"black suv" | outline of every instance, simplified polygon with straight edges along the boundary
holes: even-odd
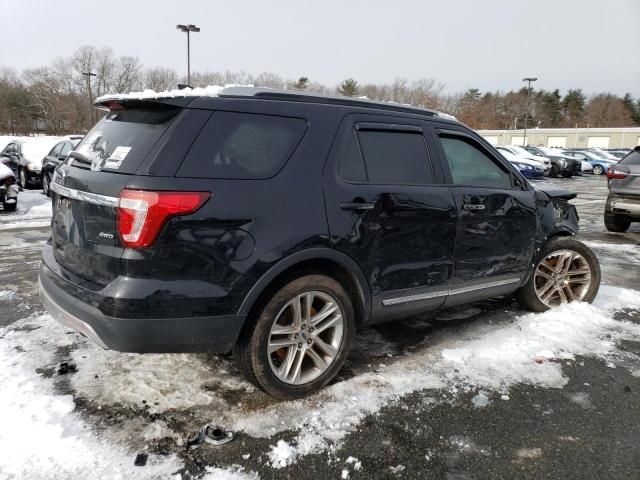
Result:
[[[108,112],[56,171],[51,185],[53,208],[52,235],[45,247],[39,277],[42,300],[53,317],[104,347],[127,352],[233,352],[239,367],[249,380],[273,396],[286,399],[304,396],[325,386],[342,367],[357,327],[514,292],[523,305],[538,312],[574,300],[593,301],[600,284],[600,268],[591,250],[571,238],[577,228],[577,212],[568,202],[575,193],[535,189],[501,155],[472,130],[433,111],[342,97],[324,97],[263,89],[229,88],[214,96],[139,99],[121,95],[99,100],[98,105]]]

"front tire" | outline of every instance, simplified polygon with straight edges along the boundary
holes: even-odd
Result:
[[[550,173],[549,172],[550,177],[555,178],[557,178],[560,172],[560,171],[559,167],[554,164],[554,165],[551,166]]]
[[[554,307],[574,301],[592,302],[598,293],[601,279],[601,273],[598,260],[594,253],[584,244],[571,238],[557,238],[548,242],[542,249],[527,283],[515,293],[516,298],[523,307],[536,312],[542,312]]]
[[[12,212],[16,210],[17,206],[17,201],[15,202],[3,202],[3,208],[5,212]]]
[[[28,181],[27,176],[24,168],[20,167],[18,173],[20,185],[23,189],[27,189]]]
[[[43,172],[42,179],[42,185],[43,193],[48,197],[50,197],[50,178],[48,174],[44,173]]]
[[[627,231],[631,223],[631,219],[625,216],[613,214],[609,214],[605,213],[604,217],[604,221],[606,229],[611,232],[622,233]]]
[[[334,278],[318,274],[310,274],[289,281],[261,302],[255,312],[250,315],[233,352],[237,364],[248,380],[271,396],[285,400],[305,397],[320,390],[335,377],[345,362],[355,330],[354,308],[346,291]]]

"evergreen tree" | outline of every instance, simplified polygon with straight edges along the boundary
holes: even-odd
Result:
[[[573,126],[578,123],[583,122],[585,113],[586,98],[581,89],[572,90],[570,89],[567,93],[562,101],[562,107],[565,121],[569,126]]]
[[[342,95],[352,97],[358,95],[359,91],[359,85],[357,81],[352,78],[348,78],[342,82],[338,88],[338,92]]]
[[[628,110],[635,125],[640,125],[640,98],[636,103],[630,93],[626,93],[622,100],[622,101],[625,106]]]
[[[298,79],[298,80],[294,85],[294,89],[299,90],[304,90],[306,89],[308,85],[309,79],[308,77],[303,76]]]

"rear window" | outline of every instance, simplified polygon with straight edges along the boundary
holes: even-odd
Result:
[[[151,110],[141,109],[112,111],[108,113],[83,139],[72,153],[73,165],[96,170],[112,170],[127,173],[135,172],[155,143],[165,131],[181,109],[177,108],[163,108]]]
[[[621,160],[620,160],[619,164],[628,165],[640,165],[640,151],[636,150],[635,150],[631,152]]]
[[[304,119],[266,115],[217,111],[213,114],[192,146],[178,172],[177,177],[245,179],[261,179],[268,178],[276,174],[288,160],[299,143],[307,128],[307,123]]]
[[[391,131],[361,130],[358,134],[369,182],[380,184],[433,184],[434,180],[429,159],[423,137],[421,133]]]

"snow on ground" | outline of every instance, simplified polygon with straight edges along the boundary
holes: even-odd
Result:
[[[160,421],[147,425],[140,422],[105,430],[98,435],[75,413],[72,397],[53,394],[53,381],[35,374],[35,369],[51,364],[56,348],[77,344],[71,355],[79,370],[68,377],[77,395],[97,405],[140,405],[143,399],[152,413],[175,409],[191,409],[215,422],[256,437],[273,437],[273,447],[266,454],[270,467],[281,468],[295,462],[303,455],[334,449],[346,435],[355,430],[363,418],[403,395],[422,389],[443,389],[451,393],[481,390],[473,403],[481,408],[494,391],[508,401],[508,387],[521,382],[559,389],[566,383],[559,360],[573,360],[577,355],[598,357],[616,364],[616,343],[623,339],[640,340],[640,325],[613,319],[613,313],[619,308],[640,310],[640,291],[603,286],[595,304],[570,304],[542,314],[524,314],[506,322],[473,322],[452,332],[444,329],[427,338],[410,352],[385,358],[384,363],[330,386],[308,399],[289,402],[267,402],[252,406],[242,402],[252,396],[253,388],[238,376],[223,360],[208,355],[138,355],[104,351],[56,323],[47,315],[28,317],[0,331],[0,417],[0,471],[39,478],[74,477],[115,472],[125,478],[135,475],[171,474],[181,464],[175,457],[151,457],[147,467],[135,470],[129,437],[150,439],[178,435]],[[212,469],[207,478],[258,478],[237,468],[220,473]],[[368,330],[359,335],[359,342],[382,343],[376,330]],[[637,369],[640,362],[627,354],[622,367]],[[274,435],[294,431],[294,440],[285,441]]]
[[[66,334],[46,316],[33,316],[19,322],[10,328],[0,329],[0,407],[0,478],[60,479],[75,478],[104,478],[117,479],[167,477],[182,465],[176,458],[151,456],[143,470],[133,465],[134,454],[121,445],[105,442],[74,412],[75,406],[72,396],[54,394],[52,382],[36,374],[34,370],[51,362],[55,348],[71,344],[73,337]],[[30,333],[25,328],[38,328]]]

